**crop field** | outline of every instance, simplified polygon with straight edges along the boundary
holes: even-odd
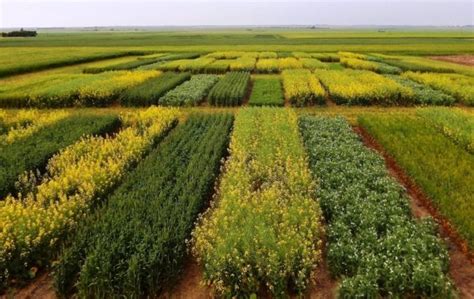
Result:
[[[247,29],[203,29],[123,32],[117,31],[41,33],[35,38],[0,37],[0,298],[26,298],[474,298],[474,66],[440,60],[474,55],[473,31],[465,28],[423,31],[390,29],[385,32],[374,30],[259,28]]]

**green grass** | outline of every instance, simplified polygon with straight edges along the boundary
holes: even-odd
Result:
[[[474,207],[471,200],[474,192],[474,156],[447,138],[422,118],[395,113],[395,114],[363,116],[359,119],[360,124],[379,141],[432,200],[441,213],[451,221],[460,233],[467,241],[471,249],[474,248]]]
[[[284,102],[283,93],[280,79],[261,79],[259,78],[254,80],[251,95],[249,101],[249,106],[259,106],[268,105],[283,106]]]

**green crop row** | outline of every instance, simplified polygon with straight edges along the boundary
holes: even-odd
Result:
[[[205,98],[210,90],[219,80],[218,76],[214,75],[193,75],[191,79],[178,86],[159,99],[160,105],[169,106],[192,106],[196,105]]]
[[[396,298],[408,296],[432,298],[437,297],[447,298],[452,290],[450,282],[446,274],[449,263],[448,253],[442,240],[438,237],[432,221],[428,219],[416,221],[412,218],[408,200],[404,191],[387,172],[384,161],[376,154],[365,147],[346,121],[341,118],[311,117],[305,116],[300,119],[300,128],[309,157],[311,171],[320,183],[317,193],[328,226],[327,233],[327,262],[331,273],[341,279],[339,293],[340,298],[377,298],[392,297]]]
[[[179,73],[167,72],[163,74],[145,81],[141,84],[127,90],[120,96],[120,101],[122,105],[129,106],[144,106],[155,105],[159,103],[159,99],[172,89],[191,78],[190,73]]]
[[[135,165],[176,122],[180,112],[173,109],[159,108],[154,107],[143,111],[131,112],[122,116],[121,120],[124,128],[116,134],[108,136],[88,136],[63,149],[49,160],[44,174],[26,173],[20,178],[18,187],[22,192],[16,195],[8,195],[0,205],[0,254],[0,290],[9,284],[11,280],[25,279],[34,277],[37,269],[48,264],[55,254],[64,237],[73,230],[84,218],[93,206],[108,194],[111,189],[119,183],[129,169]]]
[[[69,116],[38,129],[34,134],[7,144],[0,144],[0,159],[2,167],[0,169],[0,198],[2,198],[10,192],[15,192],[15,183],[20,175],[27,171],[39,169],[43,170],[48,160],[61,149],[80,139],[83,135],[102,134],[112,131],[117,128],[119,124],[117,116],[112,115],[88,114],[78,114]]]
[[[358,120],[365,129],[375,137],[428,196],[443,215],[452,222],[459,232],[467,241],[470,247],[474,249],[474,207],[471,200],[474,193],[474,156],[459,146],[455,144],[423,119],[419,117],[400,114],[391,114],[387,115],[365,115]]]
[[[193,252],[203,268],[204,281],[214,287],[218,294],[229,297],[233,296],[246,298],[264,288],[277,297],[284,297],[289,288],[301,294],[307,288],[311,275],[321,257],[321,237],[320,208],[313,195],[315,186],[307,166],[304,150],[299,138],[296,113],[289,109],[264,107],[239,109],[235,122],[230,147],[231,155],[226,164],[215,205],[204,216],[193,234]]]
[[[155,294],[176,281],[183,268],[186,256],[186,240],[190,237],[194,222],[212,193],[214,181],[217,176],[221,159],[227,148],[233,117],[229,114],[217,114],[215,115],[193,115],[167,138],[125,179],[123,184],[113,193],[107,204],[85,222],[71,239],[70,246],[63,251],[55,268],[55,286],[61,295],[66,295],[72,286],[76,286],[80,297],[123,297],[136,298]]]
[[[443,134],[472,154],[474,154],[474,117],[467,112],[457,109],[457,110],[441,108],[418,109],[417,114],[428,120],[428,122],[436,128]]]
[[[250,79],[250,74],[247,72],[229,72],[216,84],[214,86],[209,93],[208,97],[208,101],[211,105],[218,106],[235,106],[240,105],[247,92]]]
[[[260,106],[269,105],[282,106],[284,105],[284,101],[281,83],[280,79],[254,79],[253,86],[249,101],[249,106]]]
[[[94,74],[108,71],[112,71],[129,70],[137,68],[141,66],[152,64],[157,62],[160,61],[160,58],[150,58],[146,59],[138,59],[131,61],[112,65],[108,66],[102,67],[84,68],[83,73],[87,73]]]

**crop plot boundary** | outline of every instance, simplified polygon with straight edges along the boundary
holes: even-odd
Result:
[[[399,165],[395,159],[387,152],[379,142],[368,133],[365,129],[360,126],[354,126],[353,129],[361,138],[365,146],[375,151],[383,157],[386,167],[389,172],[405,189],[410,200],[410,207],[415,218],[420,218],[430,216],[434,219],[439,226],[438,230],[442,238],[446,241],[450,257],[450,265],[449,274],[453,281],[462,298],[474,298],[474,257],[473,253],[469,251],[467,243],[456,230],[449,220],[442,216],[426,194],[422,190]]]

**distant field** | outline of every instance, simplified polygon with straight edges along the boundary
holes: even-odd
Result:
[[[207,31],[201,30],[197,31],[139,32],[109,32],[65,33],[40,33],[38,37],[32,39],[0,38],[0,45],[7,47],[137,47],[148,49],[168,51],[201,51],[234,50],[261,51],[269,50],[276,51],[320,51],[325,52],[342,50],[368,52],[373,51],[412,54],[433,54],[470,53],[474,52],[474,32],[467,29],[455,31],[392,31],[380,32],[376,30],[276,30],[250,30]]]

